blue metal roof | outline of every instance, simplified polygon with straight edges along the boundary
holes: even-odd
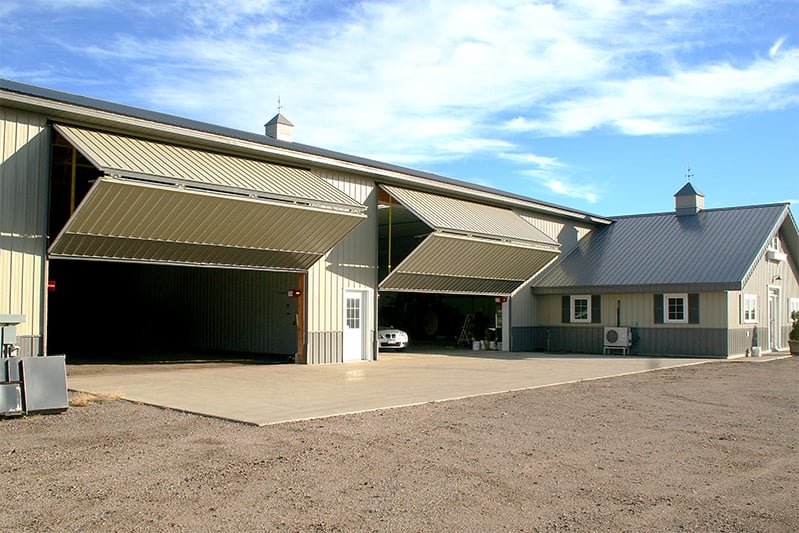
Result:
[[[613,218],[612,225],[597,228],[584,238],[575,249],[541,274],[532,284],[535,293],[568,293],[577,289],[589,292],[633,292],[655,290],[740,290],[767,243],[787,218],[793,222],[788,203],[705,210],[691,216],[677,216],[674,212]],[[790,234],[795,237],[795,223],[791,222]]]

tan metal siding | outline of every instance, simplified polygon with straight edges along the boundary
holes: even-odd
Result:
[[[593,228],[590,226],[583,226],[575,224],[573,220],[565,221],[552,218],[548,218],[539,213],[534,213],[519,211],[516,213],[527,222],[535,227],[561,245],[561,255],[565,255],[577,246],[577,243],[583,238],[590,233]]]
[[[377,197],[376,186],[372,180],[325,169],[312,170],[329,183],[360,203],[367,206],[368,218],[356,228],[324,257],[310,268],[308,274],[308,307],[307,311],[308,331],[308,362],[314,364],[338,363],[343,361],[343,294],[345,289],[375,289],[377,284]],[[374,316],[374,297],[367,301],[370,307],[369,316]],[[371,343],[368,343],[366,356],[369,360],[373,356]]]
[[[61,257],[88,257],[100,259],[139,260],[167,263],[193,263],[207,265],[284,269],[306,269],[364,219],[363,215],[331,210],[296,206],[289,204],[214,194],[105,178],[95,184],[50,250],[51,255]]]
[[[722,292],[701,292],[700,297],[700,324],[655,324],[654,313],[653,293],[613,294],[601,294],[602,314],[600,326],[616,326],[617,301],[621,302],[621,326],[628,327],[687,328],[723,328],[726,324],[727,295]],[[561,295],[538,295],[536,299],[538,314],[536,325],[541,326],[557,325],[561,324]],[[596,327],[597,324],[570,323],[569,327]],[[574,295],[584,294],[575,291]]]
[[[324,203],[359,208],[349,197],[306,170],[146,140],[62,125],[57,125],[58,131],[99,169],[110,175],[143,176],[173,179],[231,188],[278,198],[305,200],[314,203]]]
[[[43,116],[7,108],[0,108],[0,150],[2,157],[0,168],[0,314],[25,314],[26,322],[17,330],[20,337],[34,337],[32,352],[39,352],[38,341],[42,335],[43,319],[42,312],[44,265],[46,238],[49,147],[49,131]]]
[[[784,261],[775,261],[768,259],[768,253],[764,252],[759,259],[751,275],[744,286],[742,291],[730,291],[727,299],[728,317],[728,326],[732,333],[730,343],[739,342],[730,348],[733,353],[743,353],[741,342],[750,343],[753,326],[758,325],[760,346],[764,348],[767,344],[766,340],[768,315],[767,308],[769,287],[775,287],[780,289],[779,301],[781,337],[782,346],[787,347],[787,339],[790,324],[789,309],[789,299],[794,298],[799,298],[799,284],[796,279],[799,274],[799,265],[795,264],[789,253]],[[757,296],[757,324],[741,322],[741,299],[743,294],[752,294]],[[781,250],[785,252],[784,244],[781,240]]]

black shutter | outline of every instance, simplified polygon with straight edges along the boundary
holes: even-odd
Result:
[[[570,305],[570,296],[564,295],[562,298],[562,323],[570,323],[571,312]]]
[[[699,294],[695,293],[692,294],[688,294],[688,322],[692,324],[697,324],[700,322],[699,301]]]
[[[601,323],[601,295],[591,295],[591,323]]]
[[[654,294],[654,324],[664,324],[663,294]]]

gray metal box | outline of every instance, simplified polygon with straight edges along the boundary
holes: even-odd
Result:
[[[16,326],[0,326],[0,343],[5,344],[15,344],[17,340]]]
[[[22,405],[21,387],[19,383],[0,383],[0,416],[19,415],[23,414]]]
[[[32,357],[25,357],[19,358],[22,371],[22,377],[24,401],[24,406],[26,413],[41,411],[55,411],[66,410],[68,406],[68,398],[67,394],[65,356]]]
[[[0,383],[0,416],[18,415],[22,415],[22,390],[20,387],[19,383]]]

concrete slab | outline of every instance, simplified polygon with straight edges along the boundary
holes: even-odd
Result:
[[[196,363],[121,365],[68,365],[68,386],[71,390],[118,395],[128,400],[256,425],[264,425],[296,420],[316,418],[519,390],[702,363],[719,360],[696,358],[661,358],[625,356],[546,355],[457,351],[446,355],[404,353],[398,354],[381,354],[379,361],[324,366],[243,364],[237,363]]]

